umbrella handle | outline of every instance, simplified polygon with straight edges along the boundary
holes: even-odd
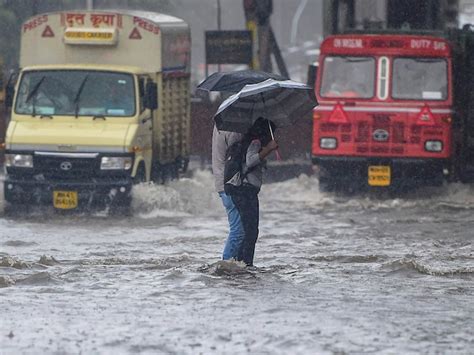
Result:
[[[270,133],[271,133],[272,140],[275,140],[273,131],[271,125],[270,121],[268,121]],[[279,161],[281,160],[281,156],[278,149],[276,150],[275,151],[276,157]]]
[[[283,160],[282,159],[278,149],[276,151],[275,149],[276,159],[279,161]]]

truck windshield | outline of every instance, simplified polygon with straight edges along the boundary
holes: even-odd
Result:
[[[320,92],[321,96],[331,98],[371,98],[374,96],[375,76],[375,59],[370,57],[341,57],[329,56],[324,59],[324,64],[322,76],[321,88]]]
[[[65,71],[55,70],[53,71],[31,71],[23,73],[18,92],[15,110],[16,114],[47,115],[94,116],[121,117],[133,116],[135,112],[135,94],[133,76],[128,74],[109,72],[74,70]]]
[[[393,72],[392,97],[396,99],[425,100],[445,100],[447,97],[447,63],[445,59],[437,58],[434,59],[430,58],[395,58],[393,64]]]

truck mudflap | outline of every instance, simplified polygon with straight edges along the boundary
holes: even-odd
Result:
[[[19,204],[34,205],[50,205],[60,210],[82,210],[92,208],[103,208],[107,206],[129,206],[131,201],[132,178],[110,179],[106,179],[102,180],[94,179],[88,182],[68,181],[38,181],[7,176],[4,185],[4,190],[5,200],[13,205]]]
[[[381,158],[345,157],[313,157],[313,163],[319,166],[318,172],[321,191],[347,190],[365,190],[369,188],[385,188],[393,190],[397,190],[423,186],[441,186],[446,178],[444,174],[449,162],[445,159],[391,158],[393,159]]]

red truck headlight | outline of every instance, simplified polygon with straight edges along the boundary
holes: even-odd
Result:
[[[337,140],[336,138],[326,137],[320,139],[320,148],[325,149],[336,149],[337,147]]]
[[[441,141],[435,140],[429,140],[425,142],[425,150],[431,152],[441,152],[443,149],[443,144]]]

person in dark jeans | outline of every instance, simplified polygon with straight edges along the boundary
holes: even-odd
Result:
[[[270,123],[274,131],[274,125],[265,118],[259,118],[248,132],[251,142],[246,153],[246,158],[243,167],[244,178],[241,185],[231,195],[233,201],[239,212],[245,235],[241,246],[239,250],[237,260],[242,261],[248,266],[252,266],[254,258],[256,244],[259,232],[259,203],[258,196],[262,183],[263,167],[265,162],[265,158],[272,152],[278,148],[276,141],[272,139],[270,128]]]

